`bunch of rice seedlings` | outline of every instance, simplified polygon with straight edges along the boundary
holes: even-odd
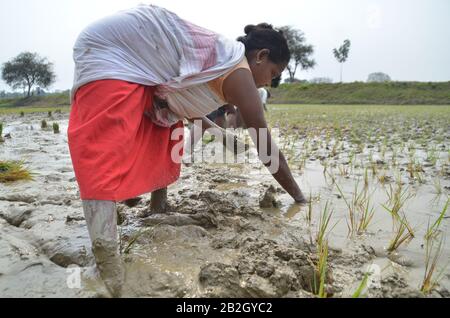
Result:
[[[59,134],[60,133],[59,124],[57,123],[53,123],[53,131],[55,134]]]
[[[25,114],[22,110],[20,113],[20,117],[24,117],[25,115]]]
[[[3,132],[3,125],[4,124],[0,123],[0,143],[3,142],[4,142],[4,140],[2,136]]]
[[[434,246],[435,242],[433,238],[426,241],[425,269],[424,277],[422,283],[420,290],[425,294],[429,294],[434,289],[438,286],[439,282],[443,277],[448,264],[447,264],[436,273],[440,257],[442,256],[443,238],[441,237],[437,247]]]
[[[364,190],[359,191],[358,188],[359,183],[356,183],[354,191],[351,202],[346,199],[343,192],[336,182],[336,186],[347,207],[349,215],[347,219],[348,232],[348,236],[352,237],[356,234],[361,235],[366,231],[372,220],[374,215],[374,208],[370,202],[370,195]]]
[[[443,219],[444,219],[447,211],[450,200],[450,199],[447,199],[446,203],[439,215],[439,216],[432,226],[428,225],[426,234],[425,235],[425,240],[429,240],[435,238],[436,238],[439,233],[439,229]]]
[[[391,240],[387,249],[391,253],[398,249],[402,244],[406,244],[414,238],[414,232],[409,223],[404,212],[401,217],[400,214],[383,206],[386,210],[390,213],[394,220],[393,224],[394,226],[394,236]]]
[[[47,122],[44,118],[41,122],[41,127],[42,129],[46,129],[48,126]]]
[[[371,199],[366,197],[362,203],[359,207],[359,216],[357,230],[357,235],[361,235],[366,232],[373,219],[375,212],[374,213],[374,208],[371,204],[370,200]]]
[[[8,183],[17,181],[22,180],[32,180],[30,172],[24,167],[23,162],[11,161],[0,161],[0,183]]]
[[[328,201],[327,201],[324,209],[320,215],[316,237],[316,241],[319,247],[322,246],[326,239],[326,238],[332,230],[337,224],[337,222],[330,230],[329,228],[331,219],[333,214],[333,210],[330,210],[330,205]]]
[[[415,195],[409,191],[409,188],[407,188],[403,189],[401,182],[398,182],[394,188],[391,184],[389,184],[389,188],[386,192],[388,198],[388,202],[386,202],[392,206],[393,207],[389,209],[384,206],[386,210],[391,211],[392,211],[394,215],[398,215],[398,214],[408,200],[414,197]]]
[[[51,118],[52,116],[52,112],[50,111],[48,111],[48,117]]]

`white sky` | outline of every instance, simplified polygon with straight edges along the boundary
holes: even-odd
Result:
[[[390,75],[393,80],[418,81],[450,81],[450,0],[246,0],[156,0],[152,1],[118,0],[0,0],[0,60],[1,64],[23,51],[32,51],[46,57],[55,64],[57,80],[51,89],[67,89],[71,87],[73,75],[72,47],[80,31],[90,23],[104,16],[140,3],[152,3],[168,8],[187,20],[232,38],[242,35],[244,25],[268,22],[276,26],[291,25],[304,31],[308,43],[315,45],[314,57],[318,64],[313,70],[300,72],[295,76],[304,80],[319,77],[328,77],[339,81],[339,66],[332,53],[332,49],[339,46],[348,38],[352,43],[349,59],[344,67],[344,81],[365,81],[369,73],[381,71]],[[9,88],[0,81],[0,90]]]

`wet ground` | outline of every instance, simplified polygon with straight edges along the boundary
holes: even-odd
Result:
[[[326,290],[330,297],[351,297],[361,282],[368,266],[375,268],[376,276],[364,293],[369,297],[423,297],[420,288],[425,269],[424,235],[429,217],[435,220],[448,198],[449,176],[441,178],[442,193],[436,197],[433,186],[410,184],[405,178],[404,183],[415,196],[407,201],[408,219],[416,230],[415,239],[389,255],[385,250],[392,235],[392,218],[380,205],[386,202],[386,189],[375,179],[370,179],[375,214],[366,234],[348,237],[346,205],[340,194],[324,172],[320,161],[310,158],[301,170],[294,170],[295,177],[305,192],[313,198],[311,222],[307,220],[309,207],[293,204],[292,200],[276,183],[268,172],[258,162],[229,164],[215,163],[199,163],[183,168],[181,179],[169,188],[170,212],[163,214],[149,214],[150,195],[144,195],[134,202],[118,204],[121,249],[126,268],[125,297],[314,297],[317,274],[318,251],[315,240],[319,216],[327,201],[333,205],[333,224],[338,222],[329,235],[329,252]],[[22,160],[34,174],[34,181],[0,185],[0,297],[102,297],[107,294],[94,268],[89,240],[67,144],[67,114],[54,114],[54,120],[46,118],[50,124],[54,121],[60,123],[61,135],[40,128],[40,122],[47,114],[21,116],[7,115],[0,119],[4,124],[4,135],[11,135],[0,147],[0,160]],[[449,297],[450,275],[447,267],[438,287],[428,297]],[[351,197],[356,180],[335,174],[345,196]],[[450,245],[445,241],[439,265],[447,263],[450,255]],[[441,232],[449,234],[448,219],[444,219]],[[206,153],[211,153],[215,143],[211,143]],[[78,270],[81,280],[77,287]]]

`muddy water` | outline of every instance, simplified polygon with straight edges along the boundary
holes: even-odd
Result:
[[[370,187],[376,214],[367,234],[352,238],[347,236],[346,207],[336,188],[323,176],[323,168],[317,160],[307,162],[305,169],[294,173],[301,187],[314,197],[312,226],[306,220],[308,207],[293,204],[291,198],[278,187],[268,172],[258,162],[226,164],[216,163],[200,164],[184,167],[180,180],[169,188],[170,212],[158,215],[149,213],[150,195],[145,195],[132,207],[118,203],[120,240],[126,269],[125,297],[311,297],[317,259],[314,241],[319,214],[327,201],[331,202],[334,211],[332,223],[338,222],[329,237],[330,247],[328,282],[327,291],[335,297],[349,297],[355,291],[368,265],[374,264],[380,267],[379,284],[372,285],[367,292],[370,297],[420,297],[418,290],[424,270],[423,236],[429,215],[434,221],[448,196],[448,190],[436,200],[431,184],[410,186],[415,195],[406,205],[408,219],[416,230],[416,238],[406,246],[402,246],[395,257],[383,252],[391,237],[392,219],[380,205],[386,201],[385,189],[374,180]],[[12,138],[0,145],[0,160],[23,160],[34,175],[34,181],[0,185],[0,297],[104,297],[107,293],[96,273],[67,144],[67,114],[54,114],[61,129],[61,134],[41,130],[40,122],[47,114],[35,114],[21,118],[17,116],[6,116],[0,119],[5,124],[4,134],[10,133]],[[260,200],[270,186],[274,186],[273,198],[278,202],[271,208],[260,208]],[[346,196],[351,196],[356,180],[337,176],[336,180]],[[432,293],[432,297],[448,296],[450,282],[448,269],[437,291]],[[440,261],[449,259],[449,245],[446,241]],[[212,143],[208,153],[216,155],[221,148]],[[448,234],[448,218],[441,228]],[[449,179],[443,178],[442,187],[449,186]]]

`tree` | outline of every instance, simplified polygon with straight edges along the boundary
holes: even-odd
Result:
[[[390,82],[391,80],[390,76],[384,73],[380,72],[375,72],[377,73],[373,73],[369,74],[367,81],[368,82]]]
[[[23,52],[12,60],[3,64],[2,71],[2,77],[5,82],[14,89],[22,88],[27,91],[27,97],[30,96],[33,86],[38,85],[44,89],[54,83],[55,79],[55,75],[53,71],[53,63],[48,62],[46,58],[41,58],[37,53]]]
[[[343,45],[338,49],[334,49],[333,52],[335,57],[341,65],[340,82],[342,83],[343,63],[345,63],[347,61],[349,52],[350,50],[351,43],[350,40],[345,40]]]
[[[290,49],[292,57],[290,62],[287,67],[289,74],[291,83],[295,81],[295,75],[297,71],[299,66],[300,66],[302,70],[306,70],[314,67],[316,64],[315,60],[310,57],[314,52],[313,46],[305,43],[306,40],[303,32],[299,30],[295,29],[290,26],[284,26],[279,28],[283,33],[287,40],[289,49]]]

